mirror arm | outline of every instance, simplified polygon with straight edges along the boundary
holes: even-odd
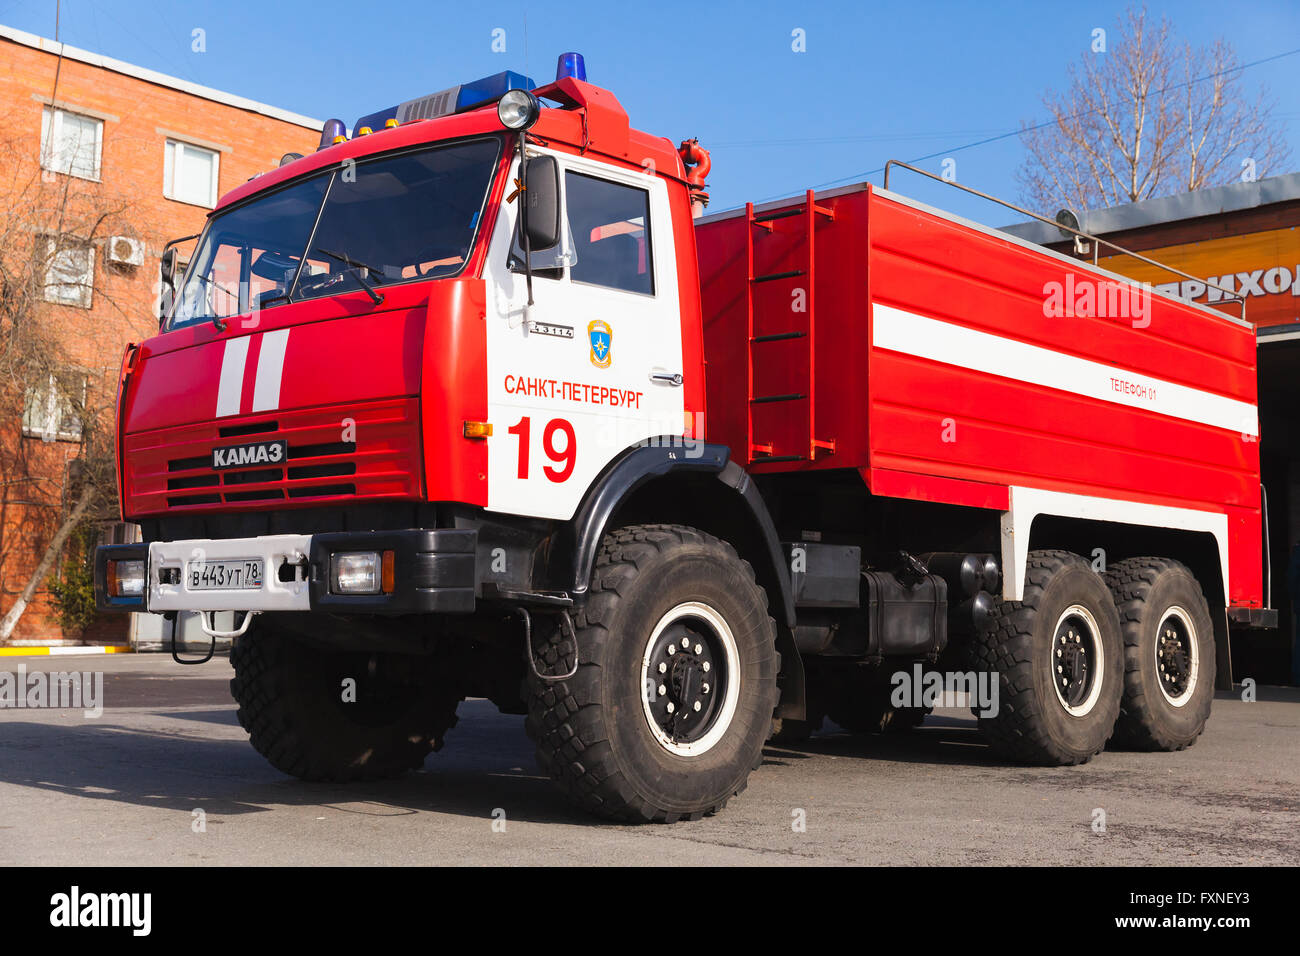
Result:
[[[521,131],[519,138],[520,184],[519,190],[520,214],[519,218],[522,242],[527,290],[527,303],[528,307],[533,307],[533,287],[531,265],[531,255],[530,238],[528,226],[528,206],[527,185],[526,178],[527,160],[525,147],[527,136],[526,131]]]
[[[180,243],[189,241],[197,238],[202,234],[195,234],[171,240],[165,244],[160,259],[165,260],[167,252]],[[174,266],[173,271],[165,276],[167,286],[171,289],[173,297],[169,309],[175,306],[175,297],[176,289],[174,279]],[[168,313],[164,312],[159,318],[160,324],[165,321]]]

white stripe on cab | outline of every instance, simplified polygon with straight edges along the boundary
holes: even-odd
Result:
[[[215,417],[221,417],[239,414],[244,374],[251,336],[226,340],[225,344],[220,375]]]
[[[273,410],[279,408],[281,382],[288,337],[290,330],[286,328],[271,331],[263,334],[259,354],[251,412]]]

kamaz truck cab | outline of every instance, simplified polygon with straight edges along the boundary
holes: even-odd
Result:
[[[575,665],[571,611],[587,590],[607,521],[630,487],[676,469],[740,483],[740,470],[702,442],[703,367],[692,205],[708,199],[671,142],[635,131],[614,95],[586,82],[581,56],[562,56],[556,81],[544,87],[510,72],[424,97],[358,120],[350,139],[330,120],[317,153],[287,161],[226,194],[208,219],[158,336],[126,350],[118,406],[122,516],[141,525],[145,544],[101,549],[97,566],[102,607],[159,613],[200,612],[207,634],[235,637],[233,690],[254,745],[281,769],[307,779],[388,776],[420,763],[454,721],[455,704],[467,694],[489,696],[511,713],[525,710],[525,676],[546,694]],[[693,604],[660,627],[677,635],[672,676],[687,685],[676,703],[661,697],[654,727],[666,755],[702,751],[727,735],[742,689],[734,638],[707,631],[692,646]],[[674,816],[718,807],[755,763],[776,703],[776,656],[770,647],[757,662],[740,762],[729,752],[715,795],[605,809],[625,815]],[[752,573],[719,541],[694,545],[701,561],[729,561],[727,588],[757,592]],[[747,496],[726,487],[741,509]]]

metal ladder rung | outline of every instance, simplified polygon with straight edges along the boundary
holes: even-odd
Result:
[[[808,333],[801,331],[792,331],[794,332],[776,333],[752,337],[750,341],[754,343],[759,343],[802,338],[806,337]]]
[[[807,211],[807,207],[800,207],[794,209],[782,210],[753,216],[752,221],[756,224],[762,224],[776,220],[802,215]],[[829,219],[834,220],[834,211],[830,208],[818,205],[814,203],[812,207],[814,212],[825,216]]]
[[[765,396],[757,396],[751,399],[751,402],[755,404],[763,404],[799,400],[804,399],[808,396],[801,394],[781,394],[783,395]]]
[[[801,207],[796,209],[788,210],[781,210],[754,216],[752,222],[759,224],[803,214],[805,210]]]
[[[805,274],[805,270],[792,270],[788,271],[768,274],[753,277],[752,282],[756,283],[765,282],[800,276]]]

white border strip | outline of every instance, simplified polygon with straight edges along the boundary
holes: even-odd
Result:
[[[1224,596],[1229,596],[1228,523],[1226,514],[1014,486],[1009,488],[1010,509],[1001,515],[1003,584],[1003,600],[1023,601],[1024,574],[1029,548],[1031,526],[1035,518],[1042,514],[1083,519],[1211,533],[1217,541]]]
[[[873,346],[997,376],[1066,391],[1104,401],[1234,431],[1245,436],[1258,436],[1258,413],[1255,405],[1009,338],[931,318],[874,302]]]

